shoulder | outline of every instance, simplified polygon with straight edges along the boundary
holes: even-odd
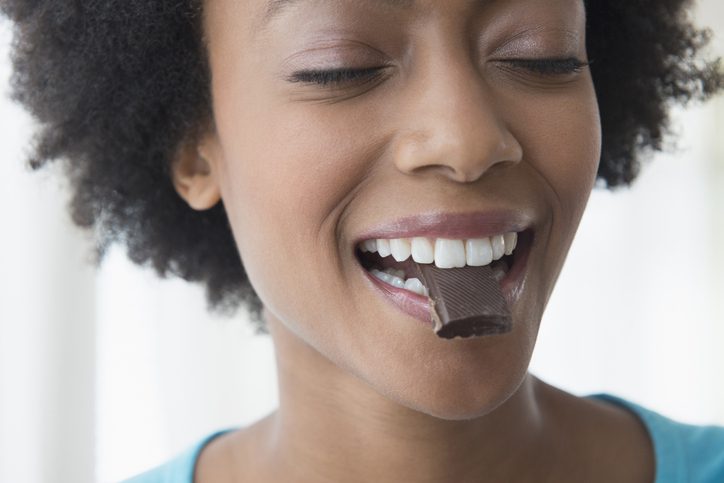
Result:
[[[609,402],[627,408],[638,416],[648,431],[654,447],[656,462],[656,483],[682,482],[701,483],[716,483],[724,481],[724,427],[712,425],[693,425],[679,422],[625,399],[608,394],[596,394],[589,397]]]
[[[121,483],[193,483],[195,466],[199,455],[204,447],[216,438],[233,430],[234,429],[224,429],[206,436],[170,460],[161,465],[124,481]]]

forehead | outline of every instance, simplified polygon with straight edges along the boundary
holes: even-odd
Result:
[[[311,0],[268,0],[265,10],[263,21],[270,21],[276,16],[280,15],[284,10],[301,3],[309,3]],[[375,4],[382,7],[410,8],[417,2],[414,0],[356,0],[358,1]],[[331,2],[335,0],[327,0]]]
[[[454,3],[462,4],[466,8],[482,7],[486,5],[503,2],[511,0],[389,0],[263,0],[264,5],[256,21],[256,30],[262,30],[271,23],[293,10],[309,5],[329,4],[331,7],[342,8],[347,4],[358,4],[355,6],[362,6],[379,10],[406,10],[410,11],[425,7],[429,8],[435,6],[439,7],[448,6]],[[584,0],[558,0],[558,3],[567,3],[571,6],[583,6]],[[547,0],[552,4],[557,0]]]
[[[406,31],[408,25],[418,25],[425,19],[443,16],[452,21],[468,21],[465,19],[499,18],[503,24],[514,25],[514,29],[545,29],[555,28],[568,30],[580,37],[585,30],[586,18],[585,0],[204,0],[206,44],[212,50],[220,51],[234,43],[246,45],[248,51],[267,49],[271,40],[280,37],[296,42],[302,33],[310,35],[317,30],[360,28],[368,29],[371,35]]]

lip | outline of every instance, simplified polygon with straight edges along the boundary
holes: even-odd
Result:
[[[519,211],[498,210],[494,211],[463,213],[454,213],[434,212],[404,217],[375,226],[361,234],[355,240],[354,247],[365,240],[376,239],[407,238],[418,237],[461,239],[483,238],[510,232],[522,232],[531,226],[531,218]]]
[[[403,218],[376,227],[366,232],[357,239],[355,246],[362,241],[375,238],[406,238],[417,236],[458,239],[473,238],[481,238],[514,231],[519,233],[519,243],[514,254],[514,263],[501,282],[501,290],[511,310],[520,296],[524,285],[528,259],[533,245],[534,233],[529,219],[516,212],[503,211],[491,212],[482,213],[458,214],[433,213]],[[433,323],[428,297],[416,294],[407,290],[397,288],[385,283],[374,276],[358,263],[359,268],[371,283],[375,292],[404,312],[427,326],[432,327]]]

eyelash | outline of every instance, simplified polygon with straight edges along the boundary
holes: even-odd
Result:
[[[346,84],[353,82],[366,81],[370,81],[378,78],[381,74],[382,67],[374,67],[376,68],[356,69],[352,69],[342,68],[326,70],[308,70],[295,73],[289,78],[289,82],[295,82],[309,84],[317,84],[322,86]]]
[[[368,82],[375,80],[382,74],[383,67],[375,67],[376,68],[354,69],[343,68],[324,70],[308,70],[296,72],[287,79],[291,82],[296,83],[314,84],[322,86],[340,85],[363,81]],[[503,59],[499,61],[540,76],[551,77],[574,74],[579,72],[591,63],[582,61],[576,58],[569,58],[559,59],[554,58],[550,59]]]
[[[539,75],[545,76],[568,75],[578,73],[585,67],[591,64],[588,62],[582,61],[576,58],[548,58],[546,59],[504,59],[501,61],[510,64],[516,68],[520,68]]]

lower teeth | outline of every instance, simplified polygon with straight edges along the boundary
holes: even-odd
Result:
[[[381,271],[377,269],[374,269],[369,272],[375,277],[392,286],[410,291],[420,295],[427,296],[428,292],[420,280],[416,278],[403,279],[404,275],[404,272],[400,270],[388,269],[385,271]]]
[[[501,260],[496,261],[491,264],[491,267],[493,271],[494,278],[499,282],[504,278],[507,273],[509,269],[508,264],[504,260],[500,259]]]

